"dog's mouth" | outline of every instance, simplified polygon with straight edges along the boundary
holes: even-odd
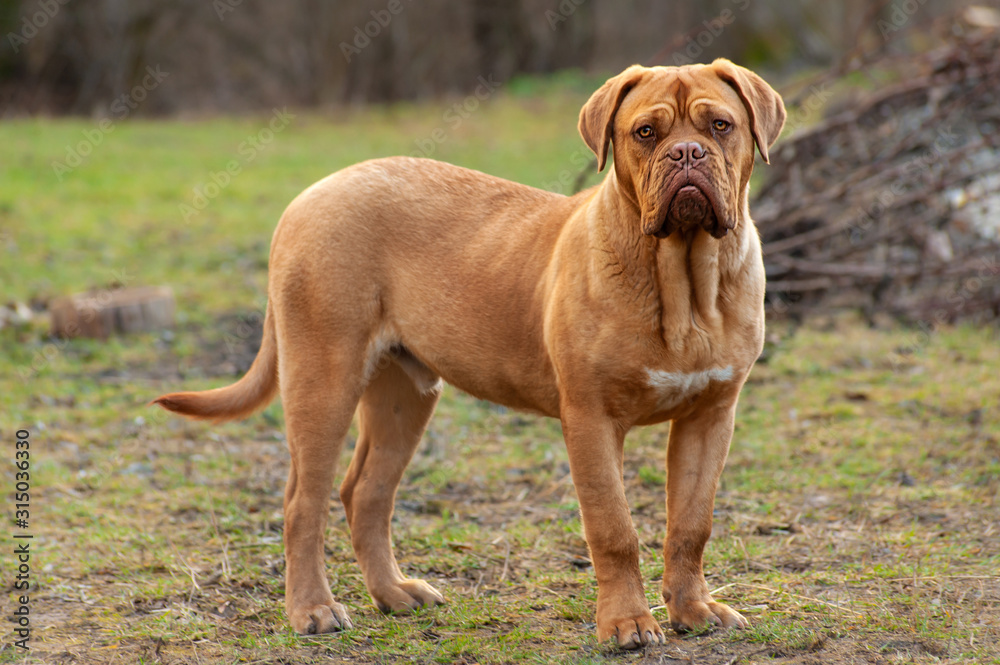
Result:
[[[678,228],[700,226],[717,237],[723,237],[728,230],[723,228],[720,236],[714,232],[719,228],[718,220],[711,203],[705,193],[695,185],[690,184],[682,187],[677,191],[667,208],[667,214],[661,227],[653,234],[663,239],[668,236],[671,231]]]
[[[648,208],[643,211],[643,231],[658,238],[666,238],[676,231],[686,231],[701,228],[717,239],[722,238],[735,226],[727,214],[718,192],[706,180],[705,175],[692,170],[682,174],[677,174],[676,179],[667,178],[668,185],[660,196],[653,196]]]

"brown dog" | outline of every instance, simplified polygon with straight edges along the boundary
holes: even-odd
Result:
[[[437,403],[442,378],[477,397],[560,419],[598,584],[597,635],[629,648],[665,640],[644,596],[638,545],[622,483],[624,436],[634,426],[672,421],[667,458],[667,527],[662,591],[674,629],[747,626],[744,617],[711,597],[702,570],[702,552],[710,536],[715,492],[731,440],[738,394],[763,346],[765,281],[759,238],[747,209],[755,143],[764,160],[786,117],[780,96],[756,75],[723,59],[708,65],[628,69],[604,83],[581,110],[578,129],[604,169],[610,141],[614,162],[603,184],[568,198],[442,163],[409,158],[377,159],[342,170],[306,189],[286,210],[272,240],[267,312],[261,349],[249,373],[229,388],[164,395],[155,403],[188,416],[217,420],[245,417],[270,402],[280,385],[292,462],[285,496],[286,609],[294,629],[305,634],[352,627],[344,607],[333,599],[325,575],[323,538],[337,461],[354,413],[359,412],[360,436],[340,493],[367,588],[381,610],[403,611],[444,601],[434,587],[403,575],[393,555],[390,526],[396,488]]]

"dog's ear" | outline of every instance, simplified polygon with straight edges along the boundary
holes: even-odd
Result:
[[[609,80],[598,89],[581,109],[578,126],[579,131],[584,141],[598,158],[598,171],[602,171],[605,165],[609,144],[612,138],[615,115],[622,101],[627,94],[640,80],[646,68],[639,65],[633,65]]]
[[[723,58],[718,58],[710,65],[719,77],[733,87],[741,99],[750,117],[752,136],[765,163],[769,163],[768,149],[778,137],[786,120],[786,111],[781,96],[758,75]]]

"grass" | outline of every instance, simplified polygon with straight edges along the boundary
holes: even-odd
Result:
[[[96,125],[87,121],[38,119],[0,124],[5,153],[0,165],[0,277],[3,299],[43,304],[56,295],[120,284],[171,284],[178,298],[179,326],[168,334],[63,342],[48,339],[44,320],[0,331],[0,428],[13,453],[12,431],[27,427],[32,440],[32,652],[25,659],[5,632],[0,662],[179,663],[441,662],[952,663],[1000,663],[1000,423],[1000,346],[996,329],[943,328],[930,335],[899,327],[873,329],[848,316],[771,326],[768,349],[743,393],[733,447],[717,501],[715,534],[706,553],[706,572],[717,597],[738,607],[754,624],[748,631],[670,637],[668,646],[625,655],[595,642],[593,620],[596,592],[558,423],[497,408],[448,389],[400,490],[394,527],[401,566],[441,588],[450,604],[408,616],[382,616],[371,604],[351,552],[345,520],[334,497],[327,540],[327,567],[336,594],[350,609],[357,629],[340,635],[300,637],[290,631],[283,614],[282,491],[287,468],[280,403],[244,422],[212,427],[170,418],[143,406],[162,390],[228,384],[257,350],[253,316],[263,299],[269,236],[283,208],[304,186],[338,168],[371,156],[414,152],[416,141],[447,128],[432,156],[539,186],[573,179],[588,156],[575,132],[575,115],[592,84],[572,78],[549,85],[514,81],[454,129],[442,119],[450,103],[298,115],[186,224],[178,207],[239,153],[238,144],[264,127],[271,116],[128,122],[106,136],[83,164],[59,181],[50,166]],[[626,477],[651,605],[657,608],[664,516],[662,481],[666,426],[634,431],[627,444]],[[3,554],[4,612],[12,604],[10,555]],[[4,468],[6,497],[14,476]]]

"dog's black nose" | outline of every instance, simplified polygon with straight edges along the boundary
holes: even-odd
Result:
[[[670,147],[668,151],[668,157],[674,161],[694,164],[702,159],[707,155],[704,149],[698,142],[681,142]]]

